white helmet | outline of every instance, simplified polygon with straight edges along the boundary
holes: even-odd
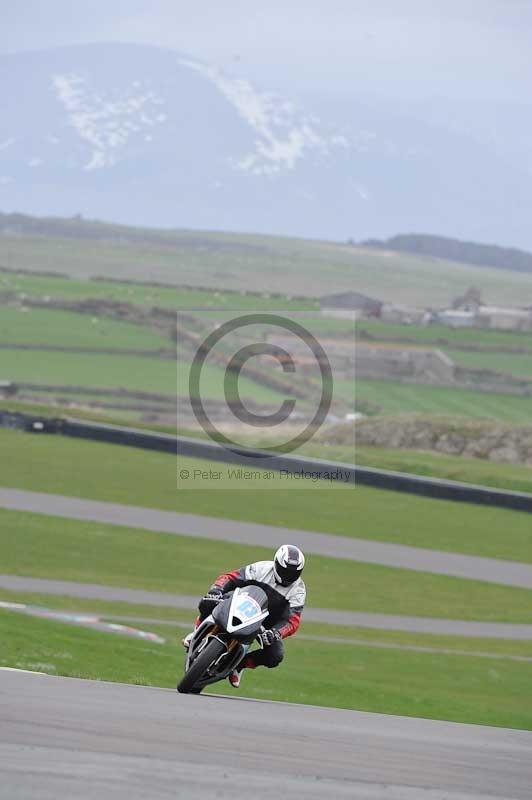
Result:
[[[303,570],[305,563],[305,557],[301,550],[297,547],[289,544],[285,544],[280,547],[275,554],[274,561],[274,574],[276,582],[284,586],[287,586],[295,582],[300,576]]]

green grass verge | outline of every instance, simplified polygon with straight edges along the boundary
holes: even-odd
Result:
[[[328,489],[270,491],[250,488],[226,492],[217,490],[176,490],[176,459],[167,455],[144,450],[51,436],[41,436],[0,429],[0,485],[12,487],[165,509],[324,532],[457,552],[502,558],[532,563],[532,530],[529,513],[423,498],[401,493],[363,487]],[[197,461],[204,468],[219,468],[216,464]]]
[[[379,468],[458,481],[507,489],[514,491],[532,492],[532,468],[523,465],[501,464],[476,459],[433,453],[369,447],[359,445],[356,449],[356,463],[362,466],[373,466]],[[326,457],[322,450],[322,457]]]
[[[19,512],[0,510],[0,549],[2,553],[2,570],[7,574],[110,585],[201,596],[219,573],[258,560],[271,558],[271,547],[246,546],[100,524]],[[315,607],[407,615],[486,621],[507,621],[532,623],[532,591],[449,577],[311,555],[304,573],[311,604]]]
[[[287,643],[287,658],[278,670],[259,669],[246,674],[239,695],[248,697],[336,707],[526,729],[532,729],[532,706],[522,700],[528,696],[530,672],[528,664],[459,656],[379,650],[357,645],[340,645],[304,641],[296,638]],[[59,675],[174,688],[182,673],[184,653],[174,641],[159,645],[0,610],[0,639],[3,643],[0,665],[42,671]],[[228,693],[228,685],[224,683],[206,691],[217,693]]]
[[[532,492],[532,467],[527,466],[493,462],[476,458],[470,458],[433,452],[392,448],[383,448],[357,444],[355,448],[339,445],[310,442],[302,448],[300,452],[324,459],[350,463],[354,460],[357,465],[377,468],[468,483],[507,489],[514,491]]]

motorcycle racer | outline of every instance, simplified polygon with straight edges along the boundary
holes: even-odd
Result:
[[[297,632],[306,599],[306,588],[301,576],[305,563],[304,553],[297,547],[286,543],[276,551],[273,561],[260,561],[220,575],[200,602],[198,607],[200,614],[196,622],[196,626],[211,613],[215,605],[223,599],[224,595],[238,587],[253,585],[261,587],[267,593],[269,614],[263,623],[264,632],[259,635],[263,649],[248,654],[228,678],[234,688],[240,687],[243,668],[253,669],[259,666],[271,668],[277,667],[284,658],[283,640]],[[183,647],[188,648],[194,632],[190,632],[183,640]]]

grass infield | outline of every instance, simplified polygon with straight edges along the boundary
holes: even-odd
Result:
[[[298,636],[327,637],[358,643],[362,639],[366,646],[379,648],[383,645],[407,649],[419,647],[464,652],[474,655],[490,653],[495,657],[532,659],[532,641],[441,635],[366,628],[362,627],[309,622],[304,613]],[[14,592],[0,588],[0,600],[38,606],[51,609],[95,614],[104,620],[122,622],[147,630],[156,627],[165,638],[180,641],[185,631],[192,627],[195,611],[162,606],[132,604],[121,601],[109,601],[43,594],[32,592]]]

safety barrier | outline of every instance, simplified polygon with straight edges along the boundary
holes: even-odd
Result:
[[[226,448],[210,440],[179,436],[105,424],[80,421],[67,418],[48,418],[4,411],[0,411],[0,427],[8,427],[41,434],[58,434],[66,436],[129,446],[212,461],[244,465],[254,468],[323,475],[340,469],[345,482],[387,490],[403,492],[433,498],[532,512],[532,494],[511,491],[440,479],[420,476],[324,460],[307,456],[274,454],[264,450],[241,447]]]

